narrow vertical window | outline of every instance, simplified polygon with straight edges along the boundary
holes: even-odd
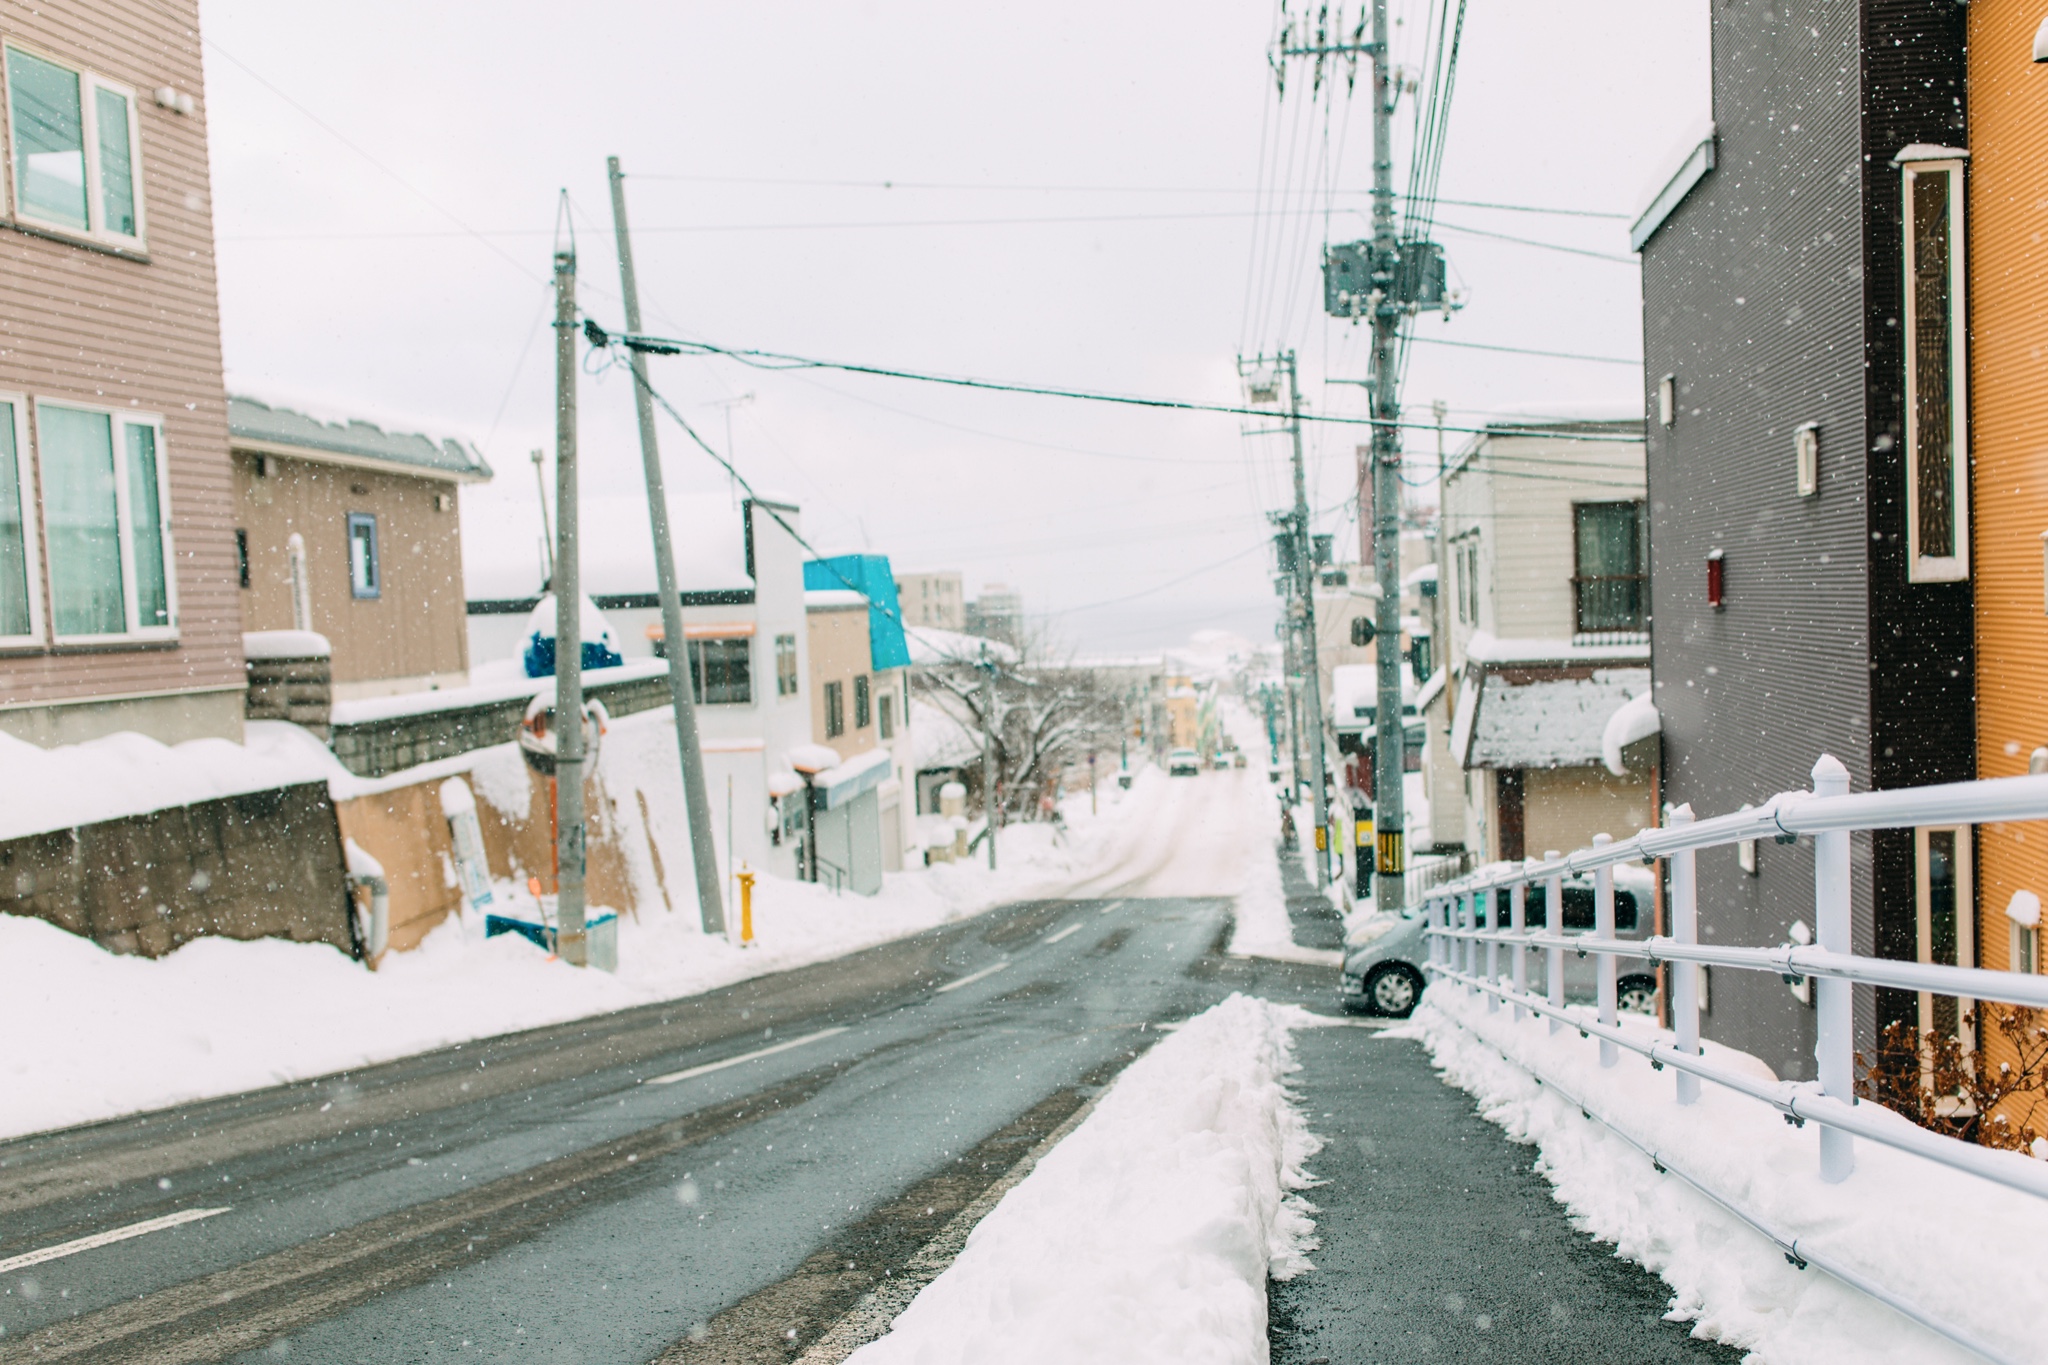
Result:
[[[155,428],[130,422],[124,425],[128,485],[129,541],[133,565],[137,626],[144,630],[167,627],[172,623],[166,560],[168,532],[163,513],[162,480]]]
[[[1904,168],[1906,487],[1910,578],[1916,581],[1954,580],[1968,577],[1967,510],[1967,410],[1963,315],[1962,161],[1909,162]]]
[[[129,98],[102,85],[94,89],[100,190],[100,230],[126,237],[138,236]]]
[[[1575,506],[1575,555],[1576,629],[1580,635],[1643,631],[1641,504],[1632,502],[1583,503]]]
[[[843,682],[833,681],[824,684],[824,702],[826,735],[827,739],[840,737],[845,731],[845,720],[843,698]]]
[[[1972,915],[1973,899],[1970,828],[1922,828],[1915,831],[1918,960],[1928,964],[1972,967],[1976,965]],[[1969,1047],[1975,1042],[1963,1020],[1974,1006],[1974,1000],[1923,992],[1919,998],[1919,1024],[1923,1034],[1937,1034],[1959,1038]]]
[[[894,694],[884,694],[879,698],[878,713],[878,725],[880,738],[885,741],[893,739],[895,734],[894,715]]]
[[[375,599],[381,597],[381,584],[376,517],[372,514],[350,513],[347,520],[348,546],[352,595],[358,599]]]
[[[80,74],[11,48],[6,53],[18,212],[30,218],[83,231],[89,228],[83,109]]]
[[[61,637],[112,635],[127,631],[127,615],[123,584],[119,506],[111,420],[107,414],[43,405],[37,414],[55,634]]]
[[[798,686],[796,638],[792,633],[775,636],[775,647],[777,694],[784,697],[797,695]]]
[[[854,729],[865,729],[871,722],[871,708],[870,679],[868,675],[859,675],[854,678]]]
[[[31,567],[32,538],[26,513],[31,504],[27,492],[23,455],[17,435],[19,411],[13,402],[0,402],[0,640],[33,637],[36,628],[32,608],[35,585]]]
[[[246,529],[237,529],[235,533],[237,557],[238,584],[241,589],[248,589],[251,585],[248,533]]]

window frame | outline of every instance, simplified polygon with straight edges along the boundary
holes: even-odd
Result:
[[[858,730],[869,728],[873,721],[873,691],[870,674],[860,674],[853,677],[853,729]]]
[[[1908,582],[1962,581],[1970,578],[1970,549],[1967,295],[1967,241],[1965,233],[1965,162],[1960,156],[1901,163],[1902,209],[1902,337],[1903,341],[1905,457],[1903,474],[1906,518]],[[1952,555],[1930,556],[1920,554],[1918,379],[1917,350],[1916,245],[1913,190],[1921,175],[1948,176],[1949,290],[1949,352]]]
[[[754,703],[752,645],[752,635],[722,635],[688,639],[686,650],[693,704],[700,706],[750,706]],[[718,656],[717,662],[724,675],[720,682],[720,688],[730,690],[732,665],[736,660],[739,667],[742,696],[712,696],[713,653]]]
[[[1974,828],[1969,825],[1934,825],[1914,827],[1914,855],[1915,961],[1931,964],[1932,933],[1931,881],[1929,861],[1930,835],[1942,832],[1955,836],[1955,965],[1974,968],[1977,964],[1974,870]],[[1916,1020],[1923,1039],[1935,1031],[1935,992],[1917,992]],[[1957,1036],[1967,1051],[1977,1046],[1971,1029],[1961,1022],[1976,1006],[1974,997],[1956,996]]]
[[[843,683],[837,679],[823,683],[822,695],[826,736],[827,740],[842,737],[845,729]]]
[[[348,566],[348,577],[352,601],[379,601],[382,596],[381,538],[377,513],[352,511],[345,514],[345,544]],[[357,529],[364,526],[368,528],[370,583],[367,591],[358,586],[355,558],[356,536]]]
[[[1571,502],[1572,530],[1574,632],[1576,636],[1631,636],[1645,633],[1648,628],[1648,567],[1644,499],[1585,499]],[[1583,515],[1591,509],[1628,508],[1634,539],[1635,573],[1588,575],[1583,555]],[[1633,583],[1635,603],[1634,625],[1588,625],[1586,589],[1591,585],[1604,583]]]
[[[36,454],[30,440],[28,414],[30,395],[0,390],[0,402],[12,405],[17,489],[21,511],[29,632],[21,635],[0,635],[0,651],[42,648],[45,643],[43,548],[40,529],[39,470],[35,470]]]
[[[179,638],[180,607],[169,471],[169,453],[162,414],[39,395],[33,399],[37,412],[35,452],[37,488],[46,489],[50,482],[44,463],[46,456],[41,413],[48,408],[107,415],[113,447],[117,529],[125,628],[124,632],[69,635],[57,634],[54,609],[49,618],[50,642],[55,646],[174,642]],[[126,466],[125,426],[142,426],[154,430],[160,532],[168,625],[142,626],[139,620],[132,500]],[[49,564],[46,545],[43,564]]]
[[[777,698],[797,697],[801,689],[797,652],[797,637],[793,634],[776,634],[773,639],[776,668]]]
[[[141,148],[140,103],[136,89],[100,75],[89,67],[24,42],[8,39],[0,43],[0,80],[6,83],[4,105],[9,217],[13,223],[50,235],[138,253],[146,252],[148,227]],[[14,88],[6,70],[6,53],[15,51],[75,74],[80,81],[82,150],[84,159],[87,227],[83,228],[38,217],[23,207],[14,139],[15,127]],[[125,99],[128,115],[130,177],[137,231],[130,235],[108,230],[104,223],[104,183],[102,175],[97,94],[102,88]]]

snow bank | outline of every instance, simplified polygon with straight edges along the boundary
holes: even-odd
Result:
[[[960,1256],[896,1320],[889,1334],[849,1357],[855,1365],[1001,1365],[1005,1362],[1172,1362],[1176,1365],[1262,1365],[1267,1359],[1266,1281],[1309,1269],[1313,1207],[1292,1192],[1311,1183],[1300,1166],[1318,1147],[1281,1085],[1292,1069],[1288,1030],[1314,1021],[1306,1011],[1236,995],[1189,1022],[1126,1070],[1091,1114],[976,1226]]]
[[[1796,1231],[1802,1248],[1834,1260],[2016,1360],[2039,1359],[2048,1334],[2048,1300],[2038,1292],[2039,1245],[2048,1225],[2048,1204],[1866,1141],[1856,1143],[1856,1173],[1838,1186],[1818,1178],[1816,1131],[1789,1127],[1774,1110],[1708,1083],[1695,1106],[1677,1106],[1672,1076],[1631,1053],[1603,1071],[1595,1044],[1568,1031],[1553,1037],[1541,1019],[1516,1024],[1505,1005],[1498,1014],[1452,987],[1436,986],[1402,1033],[1422,1039],[1448,1081],[1474,1094],[1485,1117],[1542,1151],[1538,1164],[1579,1227],[1660,1275],[1674,1289],[1671,1318],[1694,1322],[1693,1334],[1748,1349],[1755,1365],[1818,1361],[1914,1365],[1979,1359],[1819,1270],[1794,1268],[1777,1247],[1678,1178],[1658,1173],[1647,1157],[1577,1107],[1612,1121],[1667,1162],[1771,1226]],[[1708,1057],[1768,1078],[1770,1070],[1755,1058],[1707,1043]],[[1658,1033],[1651,1020],[1623,1015],[1624,1026]]]

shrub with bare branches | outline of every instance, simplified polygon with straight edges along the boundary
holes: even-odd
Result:
[[[1999,1110],[2009,1099],[2048,1095],[2048,1031],[2031,1010],[1992,1005],[1989,1017],[1993,1028],[2006,1041],[2016,1061],[1991,1062],[1983,1049],[1968,1048],[1957,1034],[1894,1022],[1883,1030],[1873,1059],[1857,1053],[1857,1095],[1881,1104],[1933,1131],[1992,1148],[2027,1151],[2042,1135],[2031,1118],[2016,1122]],[[1974,1032],[1979,1015],[1974,1011],[1963,1014],[1964,1033]]]

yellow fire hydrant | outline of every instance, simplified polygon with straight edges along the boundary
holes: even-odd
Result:
[[[753,933],[751,907],[752,891],[756,875],[750,869],[744,868],[736,874],[740,889],[741,916],[740,921],[740,947],[751,946],[754,937]]]

